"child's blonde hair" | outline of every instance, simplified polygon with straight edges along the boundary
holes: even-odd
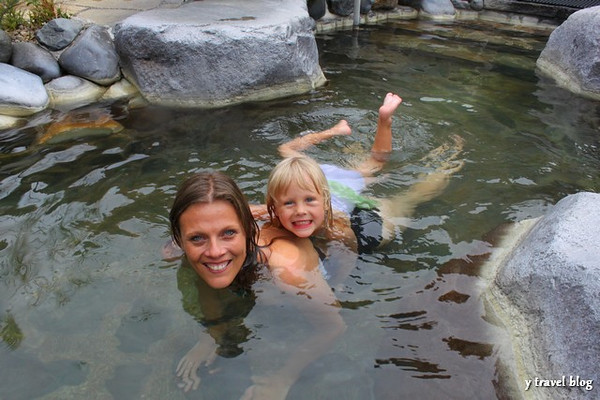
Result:
[[[305,156],[296,156],[283,159],[271,172],[267,184],[266,199],[266,203],[271,222],[276,227],[281,227],[279,220],[275,214],[275,198],[286,192],[290,185],[295,184],[301,188],[307,190],[314,190],[323,197],[325,213],[325,229],[331,229],[333,221],[333,215],[331,203],[331,197],[328,183],[322,170],[316,161],[309,157]]]

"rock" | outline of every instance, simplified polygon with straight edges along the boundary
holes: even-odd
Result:
[[[336,15],[343,16],[348,16],[354,14],[354,0],[328,0],[329,8],[332,13]],[[360,14],[366,14],[370,11],[375,0],[360,0]]]
[[[471,10],[479,11],[483,10],[484,6],[484,1],[482,0],[470,0],[469,2]]]
[[[374,0],[374,3],[372,7],[375,10],[391,10],[397,7],[398,5],[398,0]]]
[[[28,116],[43,110],[49,105],[49,99],[43,83],[40,77],[36,75],[8,64],[0,63],[0,94],[0,114],[11,116]]]
[[[439,16],[454,16],[455,12],[456,12],[451,0],[421,0],[421,7],[422,11],[434,17]]]
[[[354,0],[328,0],[329,9],[333,14],[341,16],[348,16],[354,13]]]
[[[115,26],[115,43],[120,56],[124,75],[133,83],[150,103],[174,106],[197,107],[218,107],[250,101],[263,100],[308,92],[326,81],[318,63],[318,52],[313,32],[314,21],[309,17],[305,2],[294,0],[266,0],[236,3],[235,9],[218,0],[206,0],[184,4],[178,8],[147,11],[133,15]]]
[[[558,85],[580,95],[594,99],[600,99],[600,40],[600,5],[578,11],[570,15],[568,19],[555,29],[551,34],[537,61],[537,65],[542,73],[554,79]]]
[[[46,90],[50,98],[50,102],[53,108],[64,109],[71,109],[96,102],[104,93],[107,89],[81,78],[71,75],[67,75],[53,80],[45,85]]]
[[[60,76],[61,75],[60,66],[54,57],[50,52],[36,44],[29,42],[17,42],[13,44],[11,64],[16,67],[35,74],[41,77],[43,82],[47,82]]]
[[[75,19],[67,18],[58,18],[50,21],[43,26],[36,32],[35,37],[39,43],[54,51],[61,50],[72,43],[84,26],[83,22]]]
[[[102,100],[112,101],[133,97],[139,93],[136,87],[130,83],[127,79],[122,79],[109,87],[99,100],[104,101]]]
[[[563,376],[570,377],[598,382],[599,376],[597,365],[600,355],[600,247],[597,242],[600,232],[600,194],[590,193],[580,193],[563,198],[546,216],[541,218],[501,263],[493,281],[497,307],[504,316],[503,320],[512,333],[521,374],[520,380],[536,378],[557,379]],[[533,398],[550,398],[554,399],[583,398],[590,391],[579,387],[530,388],[529,395]]]
[[[0,130],[3,130],[12,128],[18,125],[22,120],[23,119],[15,117],[4,115],[0,115]]]
[[[327,9],[327,5],[326,0],[308,0],[307,3],[308,10],[309,14],[314,20],[318,20],[323,17],[326,13]]]
[[[10,36],[4,31],[0,29],[0,63],[8,63],[10,60],[12,52],[12,42]]]
[[[361,0],[360,5],[360,13],[362,14],[366,14],[370,12],[375,0]]]
[[[61,120],[51,124],[43,135],[38,140],[38,144],[42,144],[59,143],[74,140],[81,137],[102,136],[107,136],[114,133],[117,133],[123,130],[123,126],[119,123],[113,120],[109,115],[104,114],[90,119],[83,118],[80,116],[67,116]]]
[[[85,30],[59,57],[59,63],[62,68],[70,74],[84,78],[101,85],[109,85],[120,79],[119,58],[110,34],[106,28],[96,25],[92,25]]]

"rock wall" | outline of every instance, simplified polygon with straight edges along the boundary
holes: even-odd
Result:
[[[600,355],[600,247],[597,242],[600,232],[600,194],[590,193],[579,193],[564,198],[546,215],[535,221],[526,221],[508,235],[510,241],[505,243],[488,265],[491,270],[490,289],[487,296],[492,308],[511,334],[516,367],[516,380],[524,397],[539,399],[597,398],[599,372],[597,366]]]

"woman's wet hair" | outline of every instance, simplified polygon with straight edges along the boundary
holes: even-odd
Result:
[[[275,214],[275,198],[286,192],[290,185],[295,184],[301,188],[307,190],[316,190],[323,198],[326,215],[325,223],[328,230],[333,224],[333,215],[332,211],[330,190],[325,176],[321,168],[317,162],[311,158],[306,156],[296,156],[283,159],[272,171],[268,180],[266,196],[266,203],[271,222],[276,227],[282,226]]]
[[[215,171],[194,174],[183,182],[177,192],[169,215],[172,239],[182,248],[182,240],[179,219],[188,207],[195,204],[207,204],[221,200],[231,204],[237,215],[246,236],[246,250],[247,254],[242,269],[243,271],[247,267],[253,267],[260,263],[263,257],[257,244],[259,228],[251,213],[248,203],[238,186],[230,177],[223,173]]]

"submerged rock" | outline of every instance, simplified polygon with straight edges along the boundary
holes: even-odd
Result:
[[[314,22],[307,13],[306,2],[291,0],[278,1],[268,0],[236,3],[234,8],[228,3],[216,0],[187,3],[176,9],[153,10],[135,14],[115,26],[115,43],[122,62],[123,73],[151,103],[175,106],[200,107],[217,107],[249,101],[270,99],[307,92],[325,83],[325,78],[318,63],[318,51],[312,30]]]
[[[114,133],[117,133],[123,130],[123,126],[119,123],[115,121],[108,115],[101,115],[96,118],[91,119],[74,116],[68,116],[60,121],[51,124],[43,135],[38,140],[38,144],[57,143],[73,140],[83,137],[98,136],[107,136]]]

